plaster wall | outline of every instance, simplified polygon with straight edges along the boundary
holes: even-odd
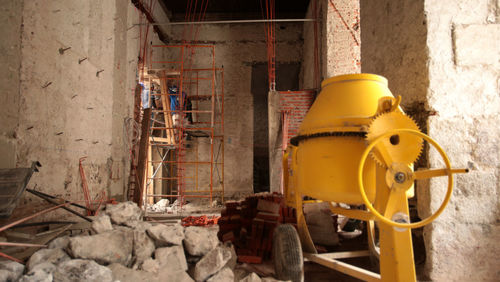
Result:
[[[130,1],[109,1],[105,0],[85,1],[8,1],[8,10],[1,10],[11,18],[8,24],[12,27],[7,33],[10,43],[2,42],[2,49],[7,44],[12,44],[9,71],[7,77],[12,88],[5,87],[7,102],[2,104],[2,112],[7,118],[2,118],[2,141],[11,146],[15,162],[9,161],[10,166],[25,167],[37,159],[43,166],[40,172],[33,175],[29,185],[41,191],[75,201],[84,201],[79,170],[79,158],[88,157],[83,163],[92,200],[97,198],[103,190],[108,197],[123,199],[128,182],[130,135],[126,129],[126,119],[133,116],[133,96],[136,83],[139,42],[139,27],[132,25],[139,22],[139,14]],[[29,213],[40,200],[26,194],[17,207]]]
[[[251,91],[252,65],[267,62],[264,24],[234,24],[232,25],[204,25],[200,26],[197,39],[200,44],[215,44],[216,67],[224,67],[224,123],[225,127],[224,138],[225,142],[224,146],[225,152],[224,166],[225,178],[225,195],[229,197],[253,193],[253,107],[254,103]],[[277,34],[276,63],[298,63],[302,55],[302,24],[294,23],[277,24]],[[183,37],[183,27],[173,26],[172,30],[176,45]],[[208,140],[199,139],[199,152],[207,152],[209,144]],[[207,62],[201,59],[192,63],[206,66]],[[280,84],[280,77],[277,77],[277,88]]]
[[[0,106],[0,157],[0,168],[10,168],[15,167],[16,161],[15,157],[16,145],[16,130],[18,123],[18,117],[20,82],[21,48],[22,17],[23,1],[2,1],[2,5],[0,9],[0,24],[2,27],[0,30],[0,36],[2,39],[0,42],[0,54],[2,54],[2,63],[3,67],[0,70],[0,91],[2,99]]]
[[[468,167],[471,173],[456,176],[453,195],[449,205],[438,219],[424,228],[426,255],[425,267],[418,277],[423,280],[444,281],[498,281],[499,241],[499,170],[498,163],[500,152],[498,145],[500,133],[498,127],[500,107],[499,86],[499,47],[498,1],[492,1],[384,1],[367,1],[361,0],[362,70],[383,75],[389,79],[389,87],[394,94],[403,96],[403,107],[414,116],[425,131],[440,144],[447,153],[454,167]],[[417,183],[418,211],[421,218],[427,217],[438,208],[445,195],[446,178],[436,178],[429,182]],[[444,164],[436,150],[432,149],[426,151],[419,165],[432,168],[441,168]]]

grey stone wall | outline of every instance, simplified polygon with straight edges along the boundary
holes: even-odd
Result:
[[[427,255],[425,270],[419,277],[426,280],[441,281],[498,281],[499,241],[499,170],[498,161],[500,153],[498,143],[500,134],[498,127],[500,107],[499,86],[499,40],[498,15],[499,9],[497,1],[367,1],[361,0],[362,70],[383,75],[389,79],[389,87],[394,94],[403,96],[403,106],[416,117],[421,127],[443,147],[455,167],[467,167],[472,171],[468,174],[455,176],[454,192],[450,203],[442,215],[432,224],[423,228]],[[446,185],[446,178],[438,178],[426,183],[417,183],[419,217],[426,217],[438,208],[444,196]],[[433,168],[443,167],[443,162],[436,150],[432,149],[425,152],[423,165]]]
[[[471,169],[470,174],[457,176],[453,197],[448,207],[439,219],[425,230],[428,257],[427,266],[431,280],[463,281],[467,280],[484,281],[499,280],[498,263],[500,259],[500,244],[499,187],[500,131],[498,126],[500,109],[499,81],[500,31],[498,2],[485,0],[479,1],[453,1],[425,1],[425,9],[428,25],[427,45],[429,52],[429,87],[427,95],[428,104],[438,114],[429,117],[428,124],[430,135],[444,147],[454,165]],[[431,180],[430,189],[429,210],[434,211],[441,201],[445,185],[444,179]],[[442,167],[442,162],[436,151],[429,151],[429,166],[434,167]]]

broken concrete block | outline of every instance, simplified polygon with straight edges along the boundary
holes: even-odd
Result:
[[[182,246],[171,246],[173,247],[168,247],[156,249],[155,253],[154,253],[156,261],[160,264],[160,269],[169,269],[175,271],[181,270],[186,271],[188,267],[185,256]]]
[[[184,228],[179,224],[172,225],[168,226],[163,224],[158,224],[147,229],[147,232],[150,237],[153,238],[157,247],[163,247],[173,245],[181,245],[184,238]]]
[[[227,263],[226,266],[233,270],[236,267],[238,258],[236,252],[232,243],[230,242],[226,242],[223,244],[223,248],[225,248],[230,254],[230,258]]]
[[[239,281],[242,282],[260,282],[262,281],[260,277],[255,273],[251,273],[245,277],[241,280]]]
[[[39,250],[32,255],[29,259],[26,265],[28,271],[32,270],[34,266],[35,266],[42,263],[47,263],[45,262],[51,263],[55,265],[57,265],[63,262],[71,259],[66,252],[59,248],[56,248],[52,249],[43,249]]]
[[[79,236],[70,238],[69,250],[74,258],[91,259],[96,261],[101,264],[120,263],[127,266],[131,262],[133,245],[133,231],[114,230],[90,236]]]
[[[108,267],[102,266],[91,260],[74,259],[74,260],[65,261],[59,265],[53,274],[54,281],[69,281],[73,282],[82,281],[90,281],[109,282],[113,281],[113,276],[112,272]]]
[[[231,252],[227,249],[221,246],[219,246],[208,253],[195,265],[193,278],[197,281],[203,281],[212,275],[216,273],[225,266],[227,262],[231,259]]]
[[[208,282],[233,282],[234,280],[234,275],[233,271],[229,268],[227,267],[225,267],[206,281]]]
[[[160,266],[160,265],[157,260],[150,258],[144,261],[140,267],[141,270],[152,273],[158,273]]]
[[[45,262],[36,265],[25,275],[18,281],[23,282],[52,282],[53,280],[53,273],[56,269],[55,265],[49,262]]]
[[[217,236],[218,228],[210,227],[205,227],[191,226],[186,228],[185,227],[185,232],[184,245],[188,253],[193,256],[202,256],[217,247],[219,240]]]
[[[194,280],[184,271],[174,271],[160,270],[158,277],[168,277],[168,279],[163,281],[167,281],[186,282],[193,282]]]
[[[152,273],[144,271],[138,270],[134,270],[126,267],[120,264],[115,263],[108,266],[108,268],[112,271],[114,279],[123,282],[147,282],[152,281],[150,282],[160,281],[160,277],[158,277]]]
[[[97,217],[96,217],[92,223],[91,227],[94,232],[99,233],[100,233],[113,230],[113,227],[111,223],[110,217],[107,215],[101,215]]]
[[[0,281],[16,281],[20,278],[24,271],[25,267],[21,264],[13,261],[6,260],[4,261],[0,261]]]
[[[61,236],[63,237],[59,237],[51,241],[48,246],[49,249],[56,248],[66,249],[69,243],[69,236]]]
[[[111,204],[106,205],[106,214],[108,214],[111,220],[114,224],[123,225],[127,225],[134,224],[134,222],[142,220],[142,210],[133,202],[127,201],[129,202],[123,202],[115,205]]]
[[[145,231],[153,226],[151,223],[143,221],[137,221],[135,227],[134,225],[135,230],[141,231]]]
[[[149,258],[151,258],[152,255],[155,250],[155,245],[153,240],[147,235],[145,231],[141,231],[135,230],[133,232],[133,254],[135,258],[135,263],[141,263],[145,260]]]

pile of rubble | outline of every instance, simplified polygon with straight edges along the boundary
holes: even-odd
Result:
[[[158,281],[276,281],[272,279],[261,279],[254,272],[244,276],[235,274],[236,254],[230,241],[223,245],[217,238],[218,226],[206,227],[191,226],[186,228],[177,223],[173,224],[151,223],[142,220],[142,211],[132,201],[115,205],[107,205],[105,211],[92,221],[91,235],[67,236],[60,237],[52,241],[47,248],[41,249],[32,255],[25,265],[16,262],[5,260],[0,262],[0,281]]]

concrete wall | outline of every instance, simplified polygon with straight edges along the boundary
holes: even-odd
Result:
[[[236,25],[206,25],[200,26],[197,39],[202,44],[215,44],[216,67],[224,66],[224,89],[225,93],[224,106],[225,141],[225,186],[226,196],[253,193],[253,174],[252,170],[253,156],[253,103],[251,89],[252,67],[255,63],[263,63],[267,62],[264,24],[246,24]],[[277,24],[277,49],[276,63],[299,62],[302,55],[302,24],[292,23]],[[179,43],[183,36],[183,27],[176,26],[172,28],[174,43]],[[198,64],[206,64],[206,62],[198,61]]]
[[[454,165],[471,168],[471,174],[456,176],[456,183],[452,201],[438,221],[426,229],[426,238],[428,258],[427,267],[432,280],[452,280],[457,281],[470,280],[483,281],[499,279],[500,244],[499,184],[500,136],[499,124],[500,102],[499,90],[500,28],[498,1],[435,1],[427,0],[425,5],[428,27],[427,45],[429,52],[429,76],[428,103],[438,114],[428,118],[429,135],[434,137],[448,153]],[[435,211],[443,197],[445,182],[441,179],[430,182],[430,211]],[[442,167],[442,162],[436,151],[430,151],[429,156],[430,167]]]
[[[0,30],[0,53],[2,57],[3,66],[0,70],[0,90],[2,101],[0,108],[0,168],[10,168],[15,167],[16,161],[15,157],[16,145],[16,129],[18,124],[18,120],[20,81],[21,49],[22,15],[23,1],[2,1],[0,12],[0,24],[2,27]]]
[[[404,108],[416,116],[420,124],[447,152],[453,165],[457,167],[467,167],[472,170],[469,174],[455,176],[456,182],[451,202],[443,214],[432,224],[423,228],[427,257],[424,271],[418,274],[421,279],[437,281],[498,281],[499,241],[499,171],[498,162],[500,154],[498,143],[500,134],[498,127],[500,107],[499,88],[499,34],[498,13],[499,9],[497,1],[376,1],[361,1],[362,67],[363,72],[373,72],[386,76],[389,80],[389,86],[393,93],[402,95]],[[444,197],[446,183],[444,177],[427,182],[417,184],[419,216],[423,218],[436,210]],[[443,167],[443,162],[435,150],[428,150],[424,156],[425,162],[419,164],[434,168]]]
[[[8,67],[2,69],[2,93],[6,99],[1,108],[0,142],[7,152],[2,152],[2,166],[25,167],[37,159],[44,166],[32,178],[28,187],[36,187],[41,191],[75,201],[84,201],[78,164],[80,157],[87,157],[83,164],[93,200],[103,190],[108,196],[122,199],[128,184],[130,134],[126,134],[125,126],[130,125],[124,120],[133,116],[133,94],[136,83],[139,27],[132,25],[139,22],[139,13],[129,1],[118,0],[72,1],[34,1],[5,1],[1,13],[3,22],[2,37],[9,40],[2,40],[2,57],[7,59]],[[28,213],[39,200],[26,195],[18,206]]]

